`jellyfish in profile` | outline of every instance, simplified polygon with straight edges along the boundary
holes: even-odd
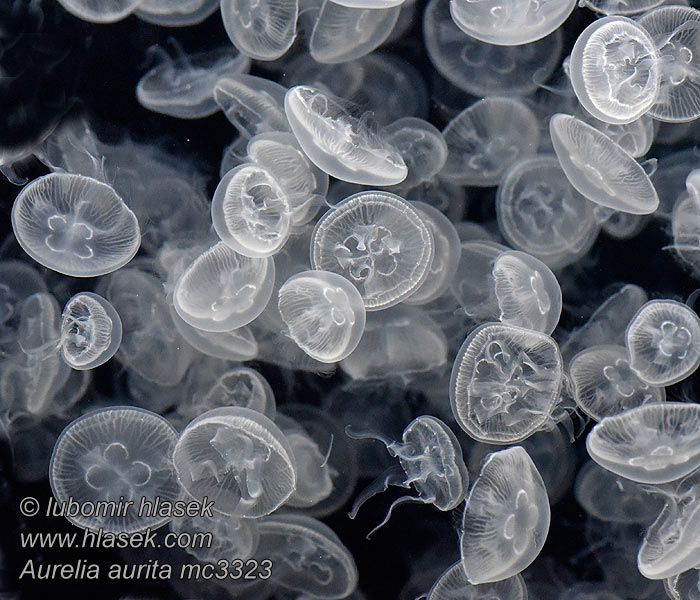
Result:
[[[583,5],[597,12],[607,15],[634,15],[645,12],[658,6],[664,3],[664,0],[583,0]]]
[[[352,283],[338,274],[326,271],[314,270],[296,274],[285,282],[279,290],[278,305],[281,316],[289,330],[289,334],[301,349],[314,359],[327,363],[338,362],[352,353],[359,343],[365,328],[365,309],[362,296]]]
[[[468,496],[462,523],[461,546],[462,566],[470,583],[475,585],[500,581],[513,577],[529,566],[539,554],[546,540],[550,523],[550,508],[546,490],[542,478],[527,452],[520,445],[489,454]]]
[[[700,364],[700,319],[694,311],[686,305],[672,300],[652,300],[643,305],[629,323],[626,333],[626,344],[630,357],[630,367],[642,380],[652,385],[665,386],[681,381],[693,373]]]
[[[577,97],[584,108],[596,118],[609,123],[619,124],[632,122],[647,112],[655,102],[659,93],[661,66],[655,43],[643,26],[629,18],[617,15],[600,19],[591,24],[579,35],[572,51],[569,69],[571,82]]]
[[[591,458],[603,467],[623,477],[640,483],[657,484],[667,483],[681,478],[700,467],[700,404],[672,402],[647,404],[629,410],[619,415],[605,418],[593,428],[586,440],[586,447]]]
[[[679,574],[664,579],[664,587],[667,594],[671,600],[700,600],[700,569],[696,568],[692,568]]]
[[[528,594],[526,585],[522,577],[518,574],[497,582],[474,585],[469,582],[460,560],[442,573],[433,585],[427,595],[427,600],[527,600]]]
[[[74,16],[91,23],[97,23],[101,24],[112,23],[122,20],[128,16],[140,6],[142,0],[58,0],[62,7]]]
[[[562,358],[556,343],[551,337],[542,333],[508,324],[485,323],[472,331],[460,348],[453,366],[450,384],[450,398],[453,412],[459,425],[474,439],[488,443],[507,444],[523,440],[542,427],[549,421],[560,394],[563,378]]]
[[[429,229],[421,217],[405,200],[388,192],[370,191],[355,194],[340,202],[317,222],[311,238],[311,261],[314,269],[329,271],[345,276],[359,290],[368,311],[386,309],[407,298],[418,289],[427,276],[434,254],[434,243]]]
[[[140,232],[137,218],[111,186],[89,177],[64,173],[55,173],[40,177],[24,187],[14,202],[11,215],[13,229],[20,246],[35,260],[44,266],[60,273],[76,277],[92,277],[107,274],[120,268],[130,261],[138,250],[140,242]]]
[[[113,306],[105,298],[90,292],[82,292],[72,297],[67,303],[64,309],[61,322],[61,349],[63,358],[70,367],[80,370],[94,368],[108,361],[118,351],[122,337],[122,326],[120,318]]]
[[[357,497],[349,514],[350,518],[354,519],[362,505],[370,498],[388,489],[389,485],[408,488],[412,485],[417,492],[417,496],[408,495],[400,497],[392,503],[384,520],[367,535],[368,539],[380,528],[389,521],[394,508],[402,503],[413,502],[433,505],[443,511],[452,510],[464,500],[468,485],[468,472],[463,460],[461,447],[455,435],[441,420],[429,415],[418,416],[404,428],[401,441],[394,441],[377,432],[356,430],[350,426],[346,427],[346,434],[355,439],[375,439],[382,442],[392,457],[398,457],[400,466],[392,466]]]
[[[174,448],[173,459],[179,482],[191,497],[202,500],[205,496],[215,502],[213,509],[217,512],[228,515],[255,518],[270,514],[287,500],[296,488],[296,466],[292,449],[281,430],[269,419],[256,411],[241,407],[223,407],[207,411],[192,421],[181,433]]]
[[[143,500],[153,504],[157,500],[171,502],[178,498],[179,491],[173,468],[172,456],[178,434],[163,417],[149,411],[129,406],[116,406],[89,412],[70,423],[59,436],[54,447],[49,468],[49,479],[54,496],[59,503],[73,500],[83,507],[76,511],[67,510],[65,517],[80,528],[97,529],[114,533],[130,533],[158,527],[168,522],[171,518],[157,514],[139,514],[138,508]],[[132,510],[111,510],[109,504],[133,500]]]
[[[291,128],[301,147],[313,163],[328,174],[344,181],[366,185],[381,186],[398,184],[406,178],[408,170],[398,150],[389,143],[384,134],[372,130],[369,123],[352,115],[345,106],[343,100],[325,91],[308,86],[300,85],[290,88],[285,97],[285,111]]]

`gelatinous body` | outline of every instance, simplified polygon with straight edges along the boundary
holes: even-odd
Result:
[[[518,575],[496,582],[473,585],[468,580],[461,561],[459,561],[447,569],[434,584],[428,593],[427,600],[492,600],[496,599],[511,600],[527,600],[528,596],[527,589],[522,577]]]

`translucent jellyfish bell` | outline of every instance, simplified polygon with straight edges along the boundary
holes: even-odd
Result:
[[[475,2],[468,0],[450,0],[450,11],[455,24],[467,34],[484,42],[497,45],[512,46],[527,44],[543,38],[559,28],[572,12],[576,4],[576,0],[545,0],[540,2],[529,0],[517,0],[506,7],[497,0]]]
[[[104,24],[117,22],[125,18],[138,8],[142,0],[59,0],[59,4],[67,11],[73,15],[87,22]]]
[[[399,303],[417,290],[427,276],[434,255],[434,245],[431,233],[421,217],[405,200],[391,193],[379,191],[357,193],[340,202],[317,222],[311,238],[311,261],[313,268],[337,273],[346,277],[361,292],[366,310],[381,310]]]
[[[172,453],[178,434],[165,419],[155,413],[134,407],[118,406],[90,412],[70,423],[56,440],[49,468],[49,479],[56,501],[67,503],[70,498],[84,507],[75,515],[68,513],[64,516],[80,528],[96,529],[116,533],[122,532],[131,533],[149,528],[155,529],[171,519],[157,514],[139,516],[138,506],[144,500],[153,504],[156,499],[171,502],[177,498],[179,491],[172,467]],[[120,500],[134,502],[130,510],[113,512],[108,507],[98,510],[98,501],[119,503]]]
[[[627,123],[635,120],[647,112],[655,102],[659,92],[661,67],[655,43],[644,28],[634,21],[625,17],[616,16],[599,19],[587,27],[579,36],[572,51],[570,65],[570,79],[577,97],[585,109],[598,119],[611,123]]]
[[[140,19],[148,23],[164,27],[185,27],[201,23],[219,8],[219,0],[141,0],[134,14]]]
[[[296,274],[285,282],[279,290],[278,305],[281,316],[289,330],[289,334],[299,347],[316,360],[327,363],[338,362],[350,354],[357,346],[364,331],[365,323],[365,306],[361,295],[351,282],[339,275],[328,271],[314,270]]]
[[[603,467],[628,479],[642,483],[658,484],[670,482],[685,476],[700,466],[700,404],[690,404],[674,402],[648,404],[632,409],[613,417],[607,417],[594,427],[588,436],[586,446],[591,457]]]
[[[175,446],[173,459],[180,484],[193,497],[200,500],[206,497],[215,502],[212,508],[218,513],[253,518],[270,514],[290,497],[296,486],[296,466],[292,450],[284,435],[272,421],[257,411],[240,407],[223,407],[208,411],[195,419],[182,431]]]
[[[140,231],[136,217],[112,187],[89,177],[64,173],[55,173],[38,178],[23,188],[14,203],[11,216],[13,229],[20,246],[35,260],[44,266],[60,273],[76,277],[94,277],[115,271],[130,261],[138,250],[140,242]]]
[[[583,4],[592,10],[608,15],[632,15],[645,12],[664,3],[665,0],[584,0]]]
[[[427,595],[427,600],[527,600],[528,596],[527,588],[522,576],[518,575],[496,582],[474,585],[470,583],[460,560],[445,571],[433,585]]]
[[[450,398],[453,412],[459,425],[474,439],[490,443],[506,444],[523,440],[547,423],[558,400],[563,378],[562,359],[556,341],[542,333],[507,324],[486,323],[473,330],[460,348],[453,367],[450,384]]]
[[[207,331],[218,332],[229,331],[250,323],[263,311],[272,293],[275,275],[274,263],[271,257],[263,258],[250,258],[237,253],[221,241],[201,255],[188,267],[176,283],[173,295],[174,307],[180,317],[194,327]]]
[[[118,351],[122,337],[122,323],[117,311],[106,299],[94,293],[83,292],[73,296],[67,303],[63,312],[61,326],[61,349],[63,358],[69,366],[77,370],[92,369],[108,361]]]
[[[350,426],[346,427],[346,434],[355,439],[376,439],[384,443],[390,455],[399,459],[400,467],[392,467],[377,479],[356,498],[349,516],[354,519],[361,506],[370,498],[388,489],[389,484],[409,489],[412,484],[419,496],[406,495],[399,498],[392,503],[384,520],[368,534],[367,538],[388,522],[395,507],[406,502],[416,502],[433,505],[444,511],[451,510],[460,504],[465,497],[468,485],[468,472],[463,460],[461,448],[455,435],[441,420],[429,415],[418,416],[403,430],[402,441],[393,441],[377,432],[357,431]]]
[[[388,143],[383,134],[373,131],[365,120],[358,119],[345,108],[342,100],[327,92],[308,86],[300,85],[290,89],[285,96],[285,111],[293,132],[302,148],[312,162],[328,174],[344,181],[366,185],[381,186],[398,184],[406,178],[408,170],[398,151]]]
[[[616,210],[633,214],[651,214],[658,208],[659,202],[658,196],[653,184],[644,170],[630,155],[603,133],[573,116],[562,114],[556,114],[551,117],[549,129],[553,145],[560,164],[571,184],[586,198],[602,206]]]
[[[630,367],[642,380],[652,385],[665,386],[681,381],[693,373],[700,364],[700,319],[694,311],[686,305],[672,300],[652,300],[641,307],[629,323],[626,333],[626,344],[630,357]]]
[[[539,554],[546,540],[550,523],[550,508],[546,490],[542,478],[527,452],[520,445],[489,454],[469,494],[462,521],[461,547],[462,565],[469,582],[475,585],[500,581],[518,574],[530,565]]]

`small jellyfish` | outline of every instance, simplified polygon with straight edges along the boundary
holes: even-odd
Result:
[[[184,27],[199,24],[209,17],[212,13],[219,9],[220,0],[141,0],[134,14],[140,19],[150,24],[165,27]]]
[[[500,322],[539,331],[549,335],[554,331],[559,320],[562,304],[562,292],[557,278],[546,265],[534,257],[520,251],[508,251],[499,255],[494,262],[492,271],[494,280],[495,293],[500,311]]]
[[[409,489],[412,484],[419,496],[406,495],[399,498],[392,503],[384,520],[368,534],[367,538],[388,522],[395,507],[402,503],[413,502],[433,505],[443,511],[452,510],[464,500],[468,485],[468,472],[463,460],[461,447],[455,435],[441,420],[429,415],[422,415],[410,422],[403,431],[401,441],[394,441],[377,432],[356,430],[350,426],[346,427],[346,434],[354,439],[376,439],[383,443],[392,457],[398,457],[400,466],[391,467],[377,479],[357,497],[349,514],[350,518],[354,519],[361,506],[370,498],[388,489],[389,484]]]
[[[76,277],[92,277],[107,274],[120,268],[130,261],[139,249],[140,233],[136,217],[112,187],[89,177],[64,173],[54,173],[38,178],[23,188],[14,203],[11,216],[13,230],[20,245],[32,258],[44,266],[60,273]]]
[[[700,364],[700,319],[694,311],[686,305],[672,300],[652,300],[643,305],[628,324],[625,339],[630,358],[630,367],[643,381],[656,386],[668,386],[683,380],[694,372]]]
[[[315,270],[299,273],[288,279],[279,290],[278,305],[281,316],[288,328],[289,334],[301,349],[314,359],[326,363],[338,362],[353,352],[359,343],[365,328],[365,309],[363,299],[355,286],[341,275],[327,271]]]
[[[592,10],[608,15],[634,15],[639,13],[643,13],[664,3],[666,0],[583,0],[583,4]]]
[[[173,460],[180,484],[192,497],[201,500],[205,497],[214,501],[213,510],[226,515],[255,518],[270,514],[287,500],[296,488],[296,466],[292,450],[284,435],[272,421],[257,411],[241,407],[223,407],[208,411],[195,419],[182,431],[175,446]]]
[[[131,533],[161,526],[171,519],[155,511],[139,513],[139,506],[154,506],[157,501],[174,502],[180,492],[174,475],[172,459],[177,433],[163,417],[149,411],[129,406],[116,406],[89,412],[70,423],[59,436],[54,447],[49,468],[49,479],[54,496],[59,503],[67,503],[63,515],[80,528],[97,529],[113,533]],[[77,504],[77,509],[68,505],[71,499]],[[128,501],[134,502],[130,506],[125,504],[119,505]]]
[[[359,289],[367,311],[386,309],[404,300],[417,290],[428,275],[434,252],[434,243],[429,229],[421,217],[405,200],[391,193],[379,191],[357,193],[340,202],[317,222],[311,238],[311,262],[314,269],[330,271],[344,276]]]
[[[56,353],[56,349],[60,346],[60,309],[54,296],[48,292],[36,292],[24,300],[21,304],[20,317],[17,341],[22,352],[27,355],[42,360]]]
[[[173,294],[174,307],[180,317],[192,326],[206,331],[217,332],[230,331],[250,323],[263,311],[272,293],[274,282],[275,270],[272,258],[250,258],[237,253],[221,241],[201,255],[186,269],[177,282]]]
[[[585,111],[580,111],[582,114],[578,116],[606,135],[614,142],[624,149],[630,155],[635,158],[643,157],[650,149],[655,137],[656,131],[655,120],[646,114],[631,122],[622,124],[613,124],[602,121],[596,118]]]
[[[576,0],[519,0],[505,5],[499,0],[474,1],[470,0],[450,0],[450,12],[456,25],[467,34],[483,42],[505,46],[517,46],[531,43],[547,36],[559,28],[572,12],[576,4]]]
[[[536,153],[539,141],[539,126],[533,112],[518,98],[488,97],[473,104],[454,117],[443,130],[443,135],[448,148],[448,156],[440,176],[458,184],[485,187],[497,185],[503,173],[512,165],[520,160]]]
[[[586,440],[586,447],[592,459],[609,471],[636,482],[654,484],[668,483],[683,477],[700,466],[700,405],[675,402],[648,404],[631,409],[619,415],[605,418],[593,428]]]
[[[550,508],[546,490],[542,478],[527,452],[520,445],[489,454],[468,496],[462,522],[461,547],[462,565],[469,582],[475,585],[500,581],[510,578],[527,568],[539,554],[546,540],[550,523]]]
[[[450,398],[453,412],[458,423],[470,436],[479,441],[498,444],[506,444],[523,440],[545,425],[549,420],[559,397],[563,379],[562,359],[556,341],[542,333],[507,324],[485,323],[472,331],[460,348],[453,366],[450,384]]]
[[[308,86],[300,85],[290,88],[285,97],[285,111],[293,132],[302,148],[312,162],[328,174],[341,180],[365,185],[382,186],[398,184],[406,178],[408,170],[397,149],[388,142],[385,134],[373,131],[366,119],[358,119],[345,108],[343,100],[327,92]]]
[[[556,114],[551,117],[549,129],[553,145],[560,164],[571,184],[585,197],[599,205],[618,211],[641,215],[653,213],[658,207],[659,199],[655,188],[646,172],[629,154],[602,132],[573,116],[562,114]]]
[[[99,295],[89,292],[82,292],[75,295],[66,303],[61,319],[61,349],[63,358],[68,365],[76,370],[92,369],[108,361],[118,351],[122,338],[122,324],[118,313],[108,301]]]
[[[427,600],[527,600],[528,596],[527,587],[521,575],[515,575],[497,582],[474,585],[469,582],[460,560],[446,570],[441,575],[431,588],[427,595]]]
[[[273,175],[265,168],[257,164],[245,163],[234,168],[224,175],[215,191],[211,207],[212,219],[216,233],[225,244],[240,254],[255,258],[270,256],[280,250],[287,240],[291,231],[291,209],[288,198]]]
[[[622,124],[636,120],[648,111],[657,99],[662,68],[654,41],[641,25],[627,17],[613,16],[599,19],[585,29],[577,39],[572,51],[569,69],[572,86],[582,106],[596,118],[609,123]]]
[[[138,8],[142,0],[59,0],[59,4],[67,11],[79,19],[92,23],[104,24],[117,22],[125,18]]]
[[[627,351],[623,346],[607,345],[594,345],[575,355],[569,365],[569,375],[576,405],[589,416],[597,421],[609,416],[615,416],[627,410],[649,403],[657,403],[665,401],[666,395],[664,388],[648,384],[640,379],[630,367]]]

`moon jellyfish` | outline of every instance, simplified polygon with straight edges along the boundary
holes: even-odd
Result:
[[[274,282],[275,270],[272,258],[250,258],[237,253],[222,242],[219,242],[201,255],[186,269],[177,282],[173,294],[174,307],[180,317],[194,327],[207,331],[218,332],[229,331],[250,323],[263,311],[272,293]]]
[[[642,483],[658,484],[671,482],[685,476],[700,466],[700,404],[690,404],[675,402],[644,405],[627,411],[617,416],[607,417],[594,427],[588,436],[586,446],[591,458],[605,468],[628,479]]]
[[[671,220],[673,243],[671,247],[677,257],[689,270],[695,279],[700,278],[700,170],[695,169],[688,174],[686,181],[687,194],[682,194],[674,205]]]
[[[553,332],[559,320],[562,304],[562,292],[556,277],[546,265],[534,257],[520,251],[508,251],[499,255],[494,262],[492,271],[495,284],[495,294],[499,304],[501,322],[542,332],[549,335]]]
[[[458,184],[485,187],[497,185],[503,173],[512,165],[519,160],[536,153],[539,140],[539,127],[535,115],[522,101],[516,98],[496,97],[489,97],[475,103],[464,110],[451,120],[442,132],[448,148],[448,156],[440,176]]]
[[[273,515],[259,522],[260,541],[256,555],[263,559],[267,559],[273,564],[271,580],[281,588],[320,599],[337,600],[349,597],[357,587],[358,579],[358,572],[352,555],[335,533],[325,524],[311,517],[299,514],[286,514],[284,515]]]
[[[588,252],[596,240],[599,229],[593,214],[595,205],[582,196],[569,182],[556,157],[549,155],[540,155],[517,162],[505,171],[498,188],[496,199],[496,212],[501,233],[512,246],[537,258],[551,268],[559,268],[572,263]]]
[[[344,181],[366,185],[381,186],[398,184],[406,178],[408,170],[397,149],[387,142],[385,134],[374,132],[366,121],[355,117],[346,109],[341,99],[321,90],[308,86],[300,85],[289,89],[285,97],[285,111],[292,130],[302,148],[312,162],[328,174]]]
[[[626,344],[630,357],[630,367],[643,381],[656,386],[666,386],[679,382],[693,373],[700,364],[700,320],[695,312],[686,305],[672,300],[652,300],[641,307],[629,323],[626,333]]]
[[[602,121],[586,113],[583,117],[588,123],[606,135],[614,142],[634,158],[638,158],[642,157],[648,153],[654,140],[655,132],[656,129],[654,120],[646,114],[631,122],[622,124],[613,124]]]
[[[92,277],[106,274],[116,270],[128,263],[138,251],[140,240],[139,226],[136,217],[112,187],[89,177],[64,173],[55,173],[38,178],[23,188],[14,203],[11,216],[13,230],[20,245],[32,258],[44,266],[60,273],[76,277]]]
[[[354,351],[360,341],[365,327],[365,309],[362,297],[350,281],[335,273],[317,270],[299,273],[287,280],[279,290],[278,307],[283,320],[288,328],[289,334],[301,349],[314,359],[325,363],[338,362]]]
[[[113,533],[132,533],[150,528],[154,529],[168,522],[171,518],[157,514],[139,514],[140,503],[171,502],[176,500],[179,492],[172,466],[172,455],[177,437],[175,430],[164,418],[152,412],[133,407],[117,406],[89,412],[70,423],[59,436],[54,447],[49,468],[49,478],[53,494],[58,502],[68,504],[63,515],[80,528],[97,529]],[[131,509],[123,510],[113,507],[124,501],[134,501]],[[70,510],[70,499],[79,505],[77,510]]]
[[[140,104],[151,111],[182,119],[196,119],[206,117],[217,112],[219,108],[214,99],[214,86],[221,78],[247,71],[251,61],[228,47],[187,55],[179,49],[179,56],[173,60],[168,56],[163,63],[151,69],[139,80],[136,90],[137,98]]]
[[[468,496],[462,523],[461,546],[462,566],[469,582],[475,585],[500,581],[510,578],[527,568],[539,554],[546,540],[550,523],[550,508],[546,490],[542,478],[527,452],[520,445],[489,454]]]
[[[615,16],[599,19],[585,29],[577,39],[571,54],[570,77],[574,91],[582,106],[596,118],[609,123],[627,123],[635,120],[647,112],[655,102],[659,93],[661,66],[654,41],[641,25],[626,17]]]
[[[603,133],[573,116],[562,114],[556,114],[551,117],[549,129],[553,145],[561,166],[572,185],[584,196],[599,205],[616,210],[633,214],[649,214],[654,212],[660,203],[654,186],[642,167],[626,152]]]
[[[427,600],[527,600],[528,596],[527,588],[521,575],[516,575],[497,582],[472,585],[468,580],[461,560],[445,570],[431,588],[427,595]]]
[[[583,4],[592,10],[608,15],[632,15],[645,12],[664,3],[665,0],[583,0]]]
[[[217,234],[226,245],[242,255],[255,258],[270,256],[279,251],[290,235],[291,221],[291,209],[288,199],[277,181],[267,169],[258,165],[246,163],[233,169],[224,175],[215,191],[211,206],[212,220]]]
[[[473,330],[460,348],[453,366],[450,384],[450,399],[454,415],[459,425],[474,439],[490,443],[507,444],[525,439],[547,423],[558,400],[563,378],[562,359],[556,342],[548,335],[508,324],[486,323]]]
[[[456,25],[467,34],[483,42],[506,46],[516,46],[530,43],[545,37],[559,28],[572,12],[576,4],[576,0],[546,0],[542,1],[520,0],[505,6],[497,0],[489,0],[477,2],[470,0],[450,0],[450,13]]]
[[[700,600],[700,570],[697,568],[691,568],[691,569],[665,579],[664,584],[665,591],[671,600]]]
[[[213,510],[228,515],[255,518],[270,514],[287,500],[296,488],[296,466],[292,450],[284,435],[272,421],[257,411],[241,407],[223,407],[208,411],[195,419],[182,431],[175,446],[173,459],[180,484],[192,497],[200,500],[205,497],[214,501]]]
[[[61,326],[61,349],[63,358],[69,366],[77,370],[92,369],[108,361],[118,351],[122,337],[122,328],[121,319],[112,305],[99,295],[88,292],[82,292],[72,297],[67,303],[63,312]]]
[[[368,534],[367,538],[388,522],[395,507],[403,503],[414,502],[433,505],[443,511],[452,510],[463,501],[467,491],[469,475],[462,456],[461,447],[455,435],[441,420],[429,415],[422,415],[410,422],[403,431],[401,441],[394,441],[377,432],[356,430],[350,426],[346,427],[346,434],[354,439],[376,439],[383,443],[392,457],[398,457],[400,466],[391,467],[377,479],[357,497],[349,514],[350,518],[354,519],[362,505],[369,499],[387,489],[391,485],[407,488],[413,485],[419,496],[406,495],[399,498],[392,503],[384,520]]]
[[[386,309],[402,301],[418,289],[428,275],[429,268],[433,261],[434,243],[430,231],[421,217],[405,200],[391,193],[379,191],[357,193],[340,202],[317,222],[311,237],[311,261],[313,268],[337,273],[344,276],[359,290],[367,311]]]
[[[664,388],[651,385],[641,380],[631,369],[626,348],[612,345],[595,345],[575,355],[569,366],[569,374],[575,400],[578,407],[595,420],[600,421],[605,417],[618,415],[627,410],[649,403],[657,403],[665,401],[666,395]]]
[[[51,293],[40,291],[28,296],[21,304],[19,318],[17,342],[23,354],[30,356],[34,356],[41,360],[53,354],[60,345],[60,320],[58,303]]]
[[[282,57],[292,45],[296,36],[297,19],[299,14],[299,0],[283,0],[279,1],[263,0],[256,1],[246,0],[221,0],[221,14],[225,30],[235,47],[243,54],[254,59],[268,61]]]
[[[117,22],[125,18],[138,8],[142,0],[58,0],[60,5],[68,12],[80,19],[92,23],[104,24]]]
[[[209,17],[212,13],[219,9],[219,0],[141,0],[134,14],[141,20],[151,24],[163,27],[185,27],[199,24]]]

